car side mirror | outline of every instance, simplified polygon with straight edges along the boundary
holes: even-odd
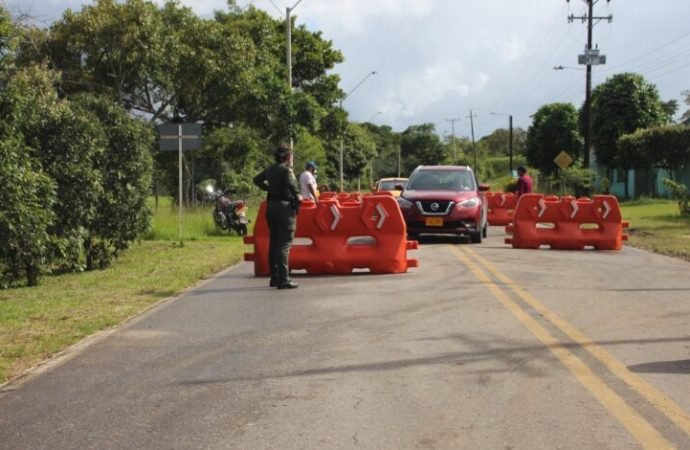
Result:
[[[394,187],[395,190],[402,191],[404,190],[404,186],[401,184],[396,184]]]
[[[486,184],[479,184],[479,186],[478,187],[480,192],[486,192],[490,191],[490,185]]]

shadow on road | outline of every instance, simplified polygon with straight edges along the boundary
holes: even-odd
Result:
[[[661,361],[641,364],[633,365],[628,367],[632,372],[641,373],[654,373],[677,374],[690,374],[690,360],[678,360],[676,361]]]
[[[330,366],[305,368],[281,373],[261,374],[223,378],[201,379],[182,381],[179,385],[192,386],[276,379],[295,378],[361,372],[380,372],[393,371],[411,367],[440,365],[455,366],[465,366],[463,373],[467,375],[480,375],[519,372],[535,378],[547,376],[554,366],[549,361],[552,357],[550,348],[564,348],[572,350],[583,349],[582,345],[574,343],[561,343],[553,346],[535,345],[516,345],[512,340],[494,336],[483,339],[462,334],[454,334],[432,338],[425,338],[419,340],[454,340],[469,344],[471,351],[451,352],[417,358],[397,359],[386,361],[376,361]],[[630,371],[645,373],[661,373],[690,374],[690,360],[647,363],[629,366]],[[686,337],[671,338],[609,341],[595,343],[600,346],[615,345],[633,345],[669,342],[689,342],[690,338]],[[482,365],[491,362],[495,363],[488,367]],[[479,364],[476,368],[472,368],[472,364]]]

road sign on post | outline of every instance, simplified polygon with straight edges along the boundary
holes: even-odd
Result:
[[[172,123],[156,125],[160,136],[159,150],[164,151],[178,151],[180,143],[182,144],[182,151],[202,149],[202,141],[201,137],[202,131],[202,124],[192,123],[185,123],[177,124]]]
[[[573,159],[572,158],[567,152],[563,151],[561,151],[554,160],[554,162],[561,170],[565,170],[566,169],[573,163]]]
[[[202,145],[201,135],[202,131],[202,125],[195,123],[179,123],[177,124],[164,124],[156,125],[160,136],[159,147],[161,151],[178,151],[178,157],[179,183],[178,187],[179,193],[178,214],[179,218],[178,231],[178,235],[181,242],[182,240],[182,234],[183,187],[182,168],[182,151],[200,149]]]

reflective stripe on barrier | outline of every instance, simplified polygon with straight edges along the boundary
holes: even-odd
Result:
[[[498,225],[503,226],[511,223],[514,215],[514,211],[518,201],[518,197],[513,193],[491,192],[487,192],[486,195],[488,206],[488,211],[487,220],[490,225]]]
[[[417,241],[407,241],[406,226],[396,200],[390,195],[363,195],[357,193],[320,196],[319,205],[311,201],[303,202],[298,215],[295,241],[290,252],[289,263],[291,270],[305,270],[310,274],[349,274],[355,269],[368,269],[372,273],[401,273],[412,267],[418,267],[417,259],[407,259],[407,250],[417,249]],[[265,214],[266,205],[264,201],[258,211],[253,235],[245,237],[244,243],[254,245],[254,252],[245,254],[245,261],[253,261],[256,275],[269,275],[268,258],[269,235]]]
[[[520,198],[516,208],[513,223],[506,227],[506,232],[513,236],[504,240],[515,248],[538,248],[543,245],[547,245],[554,249],[579,250],[590,247],[600,250],[620,250],[627,237],[622,231],[628,227],[628,223],[623,221],[619,204],[615,196],[604,195],[587,198],[544,196],[540,194],[524,194]]]

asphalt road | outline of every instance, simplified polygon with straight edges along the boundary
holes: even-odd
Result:
[[[480,246],[433,238],[409,254],[420,259],[420,267],[401,275],[299,276],[300,289],[279,291],[267,288],[267,279],[253,277],[250,264],[240,265],[162,305],[106,337],[69,356],[47,371],[0,391],[0,449],[451,449],[617,449],[690,447],[690,264],[629,248],[619,252],[518,251],[504,245],[502,229],[491,228],[492,236]]]

